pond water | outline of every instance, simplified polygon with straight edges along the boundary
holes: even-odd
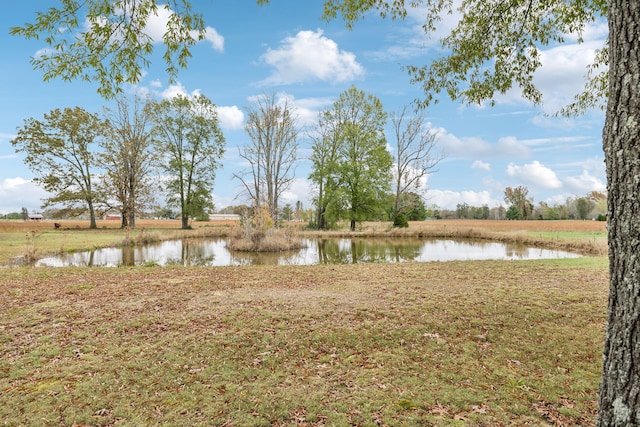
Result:
[[[498,259],[511,260],[560,258],[575,258],[581,255],[563,251],[534,248],[519,245],[467,240],[435,240],[396,238],[370,238],[348,239],[304,239],[304,249],[275,253],[255,253],[233,252],[227,250],[225,239],[201,240],[194,239],[167,241],[142,247],[107,248],[43,258],[36,262],[36,266],[62,267],[67,266],[103,266],[108,267],[152,264],[165,265],[201,266],[259,265],[298,265],[385,262],[476,260]]]

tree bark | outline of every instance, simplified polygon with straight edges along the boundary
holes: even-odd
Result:
[[[607,324],[603,360],[603,369],[599,395],[598,426],[640,426],[640,200],[636,197],[640,187],[640,62],[640,33],[637,26],[640,21],[640,2],[624,0],[610,0],[609,5],[609,96],[603,138],[608,184],[608,231],[610,274],[610,289]]]

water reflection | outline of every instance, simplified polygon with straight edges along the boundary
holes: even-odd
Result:
[[[35,266],[104,266],[111,267],[124,265],[129,266],[151,263],[161,265],[200,266],[253,265],[297,265],[402,262],[414,261],[419,262],[438,261],[503,259],[507,260],[580,257],[579,255],[562,251],[534,248],[519,245],[465,240],[433,240],[397,238],[368,238],[364,239],[306,239],[304,248],[300,250],[276,253],[253,253],[231,252],[227,250],[225,240],[185,240],[167,241],[142,247],[134,247],[108,248],[44,258],[37,262]]]

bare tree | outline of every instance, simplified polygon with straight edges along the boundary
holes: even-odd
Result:
[[[153,199],[152,185],[150,176],[154,157],[153,117],[149,108],[140,99],[136,99],[132,104],[125,98],[121,97],[117,101],[116,111],[106,110],[105,114],[109,130],[109,138],[105,139],[102,145],[103,152],[99,155],[106,172],[105,178],[102,183],[104,187],[102,193],[106,195],[105,204],[111,208],[117,208],[122,214],[122,227],[135,227],[135,217],[142,207],[150,203]]]
[[[394,177],[395,190],[394,223],[406,207],[404,201],[409,199],[405,196],[410,192],[418,192],[424,178],[435,171],[434,169],[442,159],[442,155],[434,152],[436,145],[436,134],[429,129],[424,129],[425,122],[424,116],[420,114],[408,118],[406,105],[399,113],[392,115],[392,122],[396,140],[396,153]]]
[[[280,197],[290,186],[295,176],[295,169],[298,145],[297,140],[298,132],[295,111],[286,99],[277,99],[275,94],[259,96],[256,100],[255,106],[247,108],[248,119],[245,128],[251,139],[250,145],[240,149],[240,155],[249,165],[248,169],[234,174],[235,178],[239,179],[256,207],[265,207],[274,221],[278,219],[278,206]]]

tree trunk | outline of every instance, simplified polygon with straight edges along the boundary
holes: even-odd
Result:
[[[95,212],[92,200],[87,200],[90,218],[90,224],[89,228],[91,229],[95,229],[97,228]]]
[[[129,227],[128,216],[128,212],[127,210],[123,208],[121,212],[121,228],[124,229],[128,227]]]
[[[640,200],[636,197],[640,183],[640,98],[637,93],[640,88],[640,33],[636,27],[640,19],[640,2],[624,0],[610,0],[609,5],[609,96],[603,138],[608,184],[608,231],[610,274],[610,289],[607,325],[604,350],[602,379],[600,384],[598,426],[640,426]]]

